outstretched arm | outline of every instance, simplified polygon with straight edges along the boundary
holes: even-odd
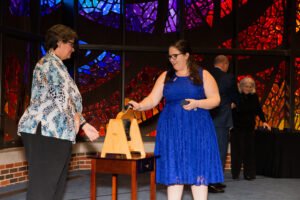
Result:
[[[163,92],[164,82],[166,76],[166,72],[163,72],[159,77],[155,83],[155,84],[150,94],[146,97],[140,102],[130,101],[129,104],[131,104],[133,106],[133,110],[144,111],[144,110],[148,110],[156,106],[161,100],[163,96]]]

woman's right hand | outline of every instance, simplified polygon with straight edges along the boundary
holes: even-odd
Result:
[[[271,131],[271,127],[268,123],[264,122],[263,124],[263,128],[265,128],[269,130],[270,131]]]
[[[87,123],[83,125],[82,129],[85,133],[85,135],[90,139],[88,140],[93,141],[95,140],[99,137],[99,133],[98,132],[93,126],[88,123]]]
[[[133,110],[137,110],[141,109],[141,108],[140,104],[135,101],[132,100],[127,103],[131,105]]]

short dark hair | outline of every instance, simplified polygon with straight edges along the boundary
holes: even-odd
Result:
[[[60,24],[56,24],[47,30],[45,37],[45,47],[47,51],[51,49],[51,48],[55,50],[57,48],[57,44],[60,40],[61,41],[65,43],[71,40],[75,40],[78,38],[77,34],[74,30],[67,26]]]

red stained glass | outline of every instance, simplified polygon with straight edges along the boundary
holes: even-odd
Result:
[[[232,11],[232,0],[223,0],[221,3],[221,15],[220,13],[221,18],[222,18],[231,13]]]
[[[297,4],[296,17],[296,32],[298,32],[300,27],[300,0],[297,0]]]
[[[5,73],[4,85],[5,91],[4,95],[5,105],[4,110],[7,115],[10,119],[15,120],[18,108],[20,101],[19,97],[22,85],[21,84],[22,71],[20,62],[16,56],[12,55],[5,60],[5,69],[4,73]]]
[[[285,0],[275,0],[273,4],[267,9],[263,16],[262,16],[246,29],[240,32],[238,35],[239,48],[243,49],[258,50],[263,50],[272,49],[276,48],[282,44],[284,28],[284,4]],[[225,42],[220,46],[228,47],[231,42],[231,38]]]
[[[284,128],[279,125],[286,125],[288,120],[284,117],[286,112],[284,108],[285,106],[286,93],[285,74],[285,70],[286,66],[284,61],[277,66],[271,67],[263,71],[259,72],[255,74],[245,74],[237,77],[238,81],[239,81],[246,76],[250,76],[255,80],[256,86],[256,92],[260,98],[263,111],[264,111],[267,122],[273,127]],[[262,122],[257,119],[258,126],[262,126]],[[272,85],[267,88],[267,83],[270,83],[273,82]],[[272,76],[273,78],[275,73],[275,80],[272,80]],[[254,67],[259,68],[259,65]]]
[[[221,12],[220,14],[221,18],[225,17],[225,16],[230,14],[232,11],[232,0],[223,0],[221,3]],[[247,3],[249,1],[247,0],[239,0],[239,7],[240,7]]]
[[[121,95],[119,91],[115,91],[109,98],[100,100],[96,103],[88,106],[84,108],[83,114],[86,119],[93,125],[99,129],[100,136],[105,136],[105,128],[111,118],[115,118],[121,110],[120,105],[120,101]],[[155,78],[162,72],[160,68],[154,67],[146,67],[138,73],[136,77],[131,80],[127,85],[125,89],[127,96],[125,101],[129,102],[128,101],[129,99],[133,99],[137,101],[140,101],[151,92],[153,86],[155,82]],[[162,110],[163,104],[164,103],[160,103],[157,107],[147,111],[137,114],[137,120],[140,122],[144,121],[152,117],[156,114]]]
[[[184,20],[186,21],[185,26],[186,24],[186,29],[193,29],[203,25],[203,22],[207,22],[209,26],[212,26],[213,16],[214,14],[213,10],[214,6],[214,2],[211,0],[185,0],[185,13],[187,13],[185,16],[186,19]]]
[[[294,96],[295,95],[294,103],[295,101],[295,118],[294,122],[295,126],[295,130],[300,130],[300,57],[299,57],[295,59],[295,72],[296,74],[295,78],[296,80]],[[299,2],[300,4],[300,1],[298,1]]]

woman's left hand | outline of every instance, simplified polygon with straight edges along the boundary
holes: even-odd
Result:
[[[271,127],[267,124],[269,123],[263,122],[263,127],[269,129],[267,130],[271,131]]]
[[[192,99],[186,99],[184,100],[190,102],[186,105],[183,105],[183,108],[186,110],[193,110],[191,109],[197,110],[198,106],[198,100]]]
[[[93,126],[88,123],[86,123],[82,128],[86,135],[89,139],[90,141],[94,141],[95,140],[99,137],[99,133],[98,132]]]

